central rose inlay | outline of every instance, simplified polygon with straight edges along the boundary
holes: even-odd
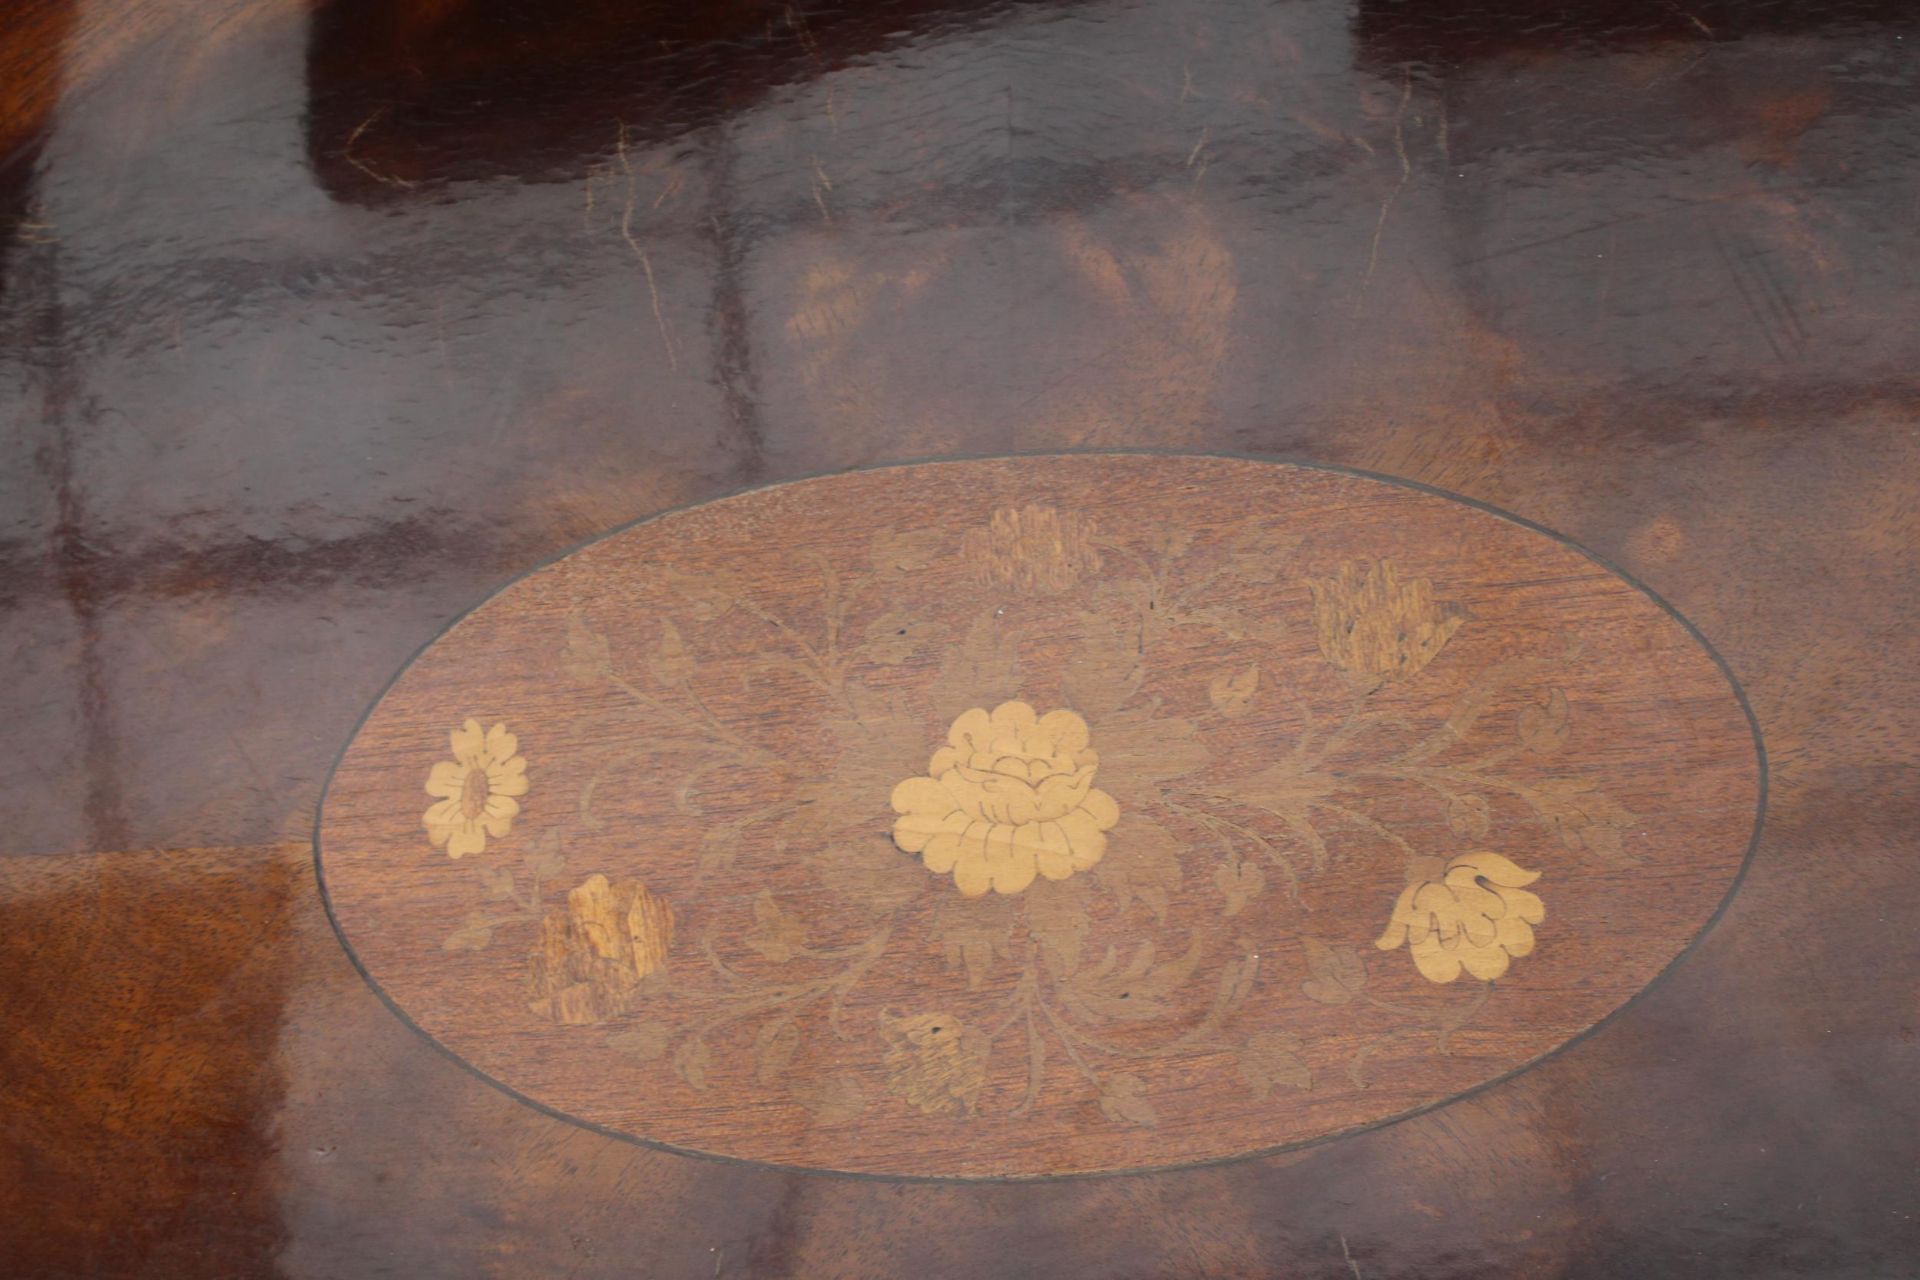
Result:
[[[929,872],[949,874],[963,895],[1016,894],[1031,886],[1037,875],[1058,881],[1096,865],[1106,850],[1107,835],[1120,816],[1115,800],[1092,785],[1099,764],[1085,719],[1073,712],[1059,709],[1040,716],[1025,702],[1009,701],[989,711],[973,707],[953,721],[946,744],[932,755],[926,775],[903,780],[892,792],[893,838],[902,851],[919,854]]]

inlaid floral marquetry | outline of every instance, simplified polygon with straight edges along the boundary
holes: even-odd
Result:
[[[436,762],[426,777],[425,791],[437,799],[422,816],[426,833],[435,846],[443,847],[451,858],[485,852],[487,837],[505,838],[520,807],[517,798],[528,792],[525,758],[517,754],[517,739],[500,723],[484,734],[476,721],[471,719],[450,734],[450,749],[455,759]]]
[[[1086,722],[1073,711],[1056,710],[1039,717],[1025,702],[1006,702],[991,711],[972,707],[953,722],[946,744],[934,753],[925,775],[905,780],[892,791],[893,839],[902,850],[919,855],[929,872],[951,874],[960,893],[974,898],[988,891],[1017,895],[1041,876],[1056,881],[1097,865],[1106,849],[1108,831],[1118,821],[1119,811],[1112,797],[1092,786],[1099,765]]]
[[[1313,1141],[1424,1108],[1537,1061],[1619,1007],[1675,960],[1732,888],[1757,826],[1764,767],[1737,687],[1701,639],[1661,602],[1567,542],[1517,520],[1410,485],[1330,470],[1216,458],[1088,455],[923,464],[792,483],[687,509],[621,530],[521,579],[456,624],[396,679],[342,757],[324,801],[317,856],[340,935],[400,1013],[484,1076],[555,1111],[612,1133],[704,1153],[810,1167],[919,1176],[1028,1176],[1174,1165]]]

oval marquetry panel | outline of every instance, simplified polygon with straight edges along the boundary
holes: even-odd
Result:
[[[624,528],[518,580],[453,626],[396,679],[341,757],[324,802],[317,853],[339,933],[378,989],[417,1027],[495,1083],[574,1121],[680,1149],[790,1165],[907,1176],[1023,1176],[1170,1166],[1311,1141],[1426,1108],[1534,1062],[1621,1006],[1675,959],[1731,890],[1755,832],[1765,782],[1755,732],[1736,687],[1696,634],[1663,604],[1568,543],[1520,521],[1408,484],[1323,469],[1207,457],[1085,455],[922,464],[783,484]]]

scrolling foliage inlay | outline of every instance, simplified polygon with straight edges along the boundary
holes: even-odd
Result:
[[[1239,1025],[1242,1007],[1261,983],[1290,983],[1316,1004],[1374,1006],[1400,1014],[1401,1029],[1338,1049],[1354,1086],[1387,1040],[1425,1033],[1440,1054],[1472,1019],[1499,1016],[1491,984],[1533,951],[1546,911],[1539,870],[1551,845],[1575,856],[1627,861],[1633,814],[1592,778],[1508,769],[1516,758],[1547,759],[1569,742],[1576,710],[1552,673],[1581,660],[1580,643],[1505,658],[1472,675],[1438,720],[1420,725],[1374,707],[1383,686],[1420,680],[1471,622],[1440,584],[1388,558],[1349,562],[1305,585],[1306,615],[1249,614],[1240,603],[1291,575],[1296,535],[1253,527],[1200,564],[1179,532],[1140,542],[1105,537],[1085,515],[1032,504],[989,511],[956,550],[988,604],[958,626],[909,606],[913,574],[950,550],[922,533],[880,532],[857,574],[817,555],[814,609],[791,615],[720,577],[687,575],[671,585],[678,608],[656,619],[641,662],[616,661],[609,637],[574,609],[556,662],[570,681],[621,697],[637,729],[580,785],[576,811],[514,821],[544,744],[468,718],[426,776],[428,837],[475,874],[475,909],[444,941],[449,952],[507,945],[526,951],[525,1014],[589,1035],[692,1092],[708,1090],[718,1055],[749,1054],[758,1083],[783,1088],[822,1125],[849,1124],[876,1106],[930,1115],[1025,1114],[1043,1102],[1051,1061],[1063,1059],[1107,1123],[1155,1127],[1161,1107],[1139,1064],[1176,1057],[1213,1059],[1256,1100],[1316,1087],[1310,1043],[1296,1032]],[[680,811],[704,816],[709,795],[723,792],[696,844],[670,853],[695,869],[693,884],[726,884],[681,928],[676,903],[616,868],[574,867],[561,851],[572,833],[601,830],[600,800],[638,775],[671,775]],[[807,684],[832,706],[826,739],[804,756],[720,710],[707,671],[727,642],[711,629],[744,620],[768,642],[728,679]],[[1302,628],[1345,691],[1331,719],[1302,704],[1293,740],[1250,749],[1231,732],[1262,700],[1302,698],[1300,675],[1258,649]],[[808,863],[823,889],[866,923],[822,938],[805,900],[756,883],[745,850]],[[856,993],[901,955],[938,953],[959,985],[854,1015]],[[1377,996],[1357,934],[1373,934],[1432,984],[1471,983],[1465,999],[1401,1005]],[[1302,888],[1334,866],[1359,861],[1377,884],[1373,919],[1308,919]],[[1022,650],[1064,629],[1074,636],[1059,708],[1023,701]],[[1276,894],[1294,923],[1303,969],[1279,973],[1235,920]],[[1203,691],[1193,711],[1178,715],[1144,690],[1176,631],[1186,667],[1211,646],[1227,657],[1188,678]],[[1438,848],[1400,830],[1410,797],[1432,809],[1464,852]],[[1488,707],[1521,685],[1536,690],[1503,739],[1476,732]],[[1212,887],[1214,922],[1173,924],[1169,898],[1193,883]],[[874,676],[931,656],[933,677],[917,700]],[[1099,573],[1096,590],[1006,622],[1008,597],[1055,603]],[[795,1062],[865,1057],[874,1073],[795,1071]]]

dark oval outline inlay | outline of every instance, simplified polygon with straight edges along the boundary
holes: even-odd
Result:
[[[430,1046],[477,1079],[540,1114],[614,1140],[680,1156],[782,1174],[798,1173],[834,1179],[889,1183],[980,1184],[1053,1182],[1141,1176],[1235,1164],[1299,1151],[1392,1126],[1489,1091],[1561,1055],[1590,1038],[1641,1001],[1692,954],[1723,918],[1751,869],[1763,837],[1770,784],[1770,765],[1762,729],[1744,688],[1723,655],[1686,615],[1637,577],[1566,535],[1491,504],[1414,480],[1340,465],[1241,452],[1115,448],[946,455],[850,467],[751,486],[673,506],[623,523],[554,554],[507,579],[455,615],[409,655],[360,714],[327,771],[313,821],[312,852],[317,888],[329,925],[356,972],[389,1011]],[[781,1163],[676,1145],[599,1124],[535,1099],[482,1070],[418,1024],[369,971],[347,937],[328,892],[321,840],[327,800],[338,768],[371,717],[401,678],[454,627],[521,581],[593,545],[679,512],[807,481],[906,468],[1027,458],[1109,457],[1113,456],[1216,459],[1295,468],[1363,479],[1443,499],[1509,522],[1571,549],[1647,598],[1677,623],[1718,668],[1749,725],[1756,758],[1756,791],[1753,827],[1737,870],[1710,915],[1664,966],[1628,998],[1576,1034],[1497,1076],[1411,1109],[1305,1139],[1199,1160],[1111,1169],[1004,1175],[882,1173]]]

